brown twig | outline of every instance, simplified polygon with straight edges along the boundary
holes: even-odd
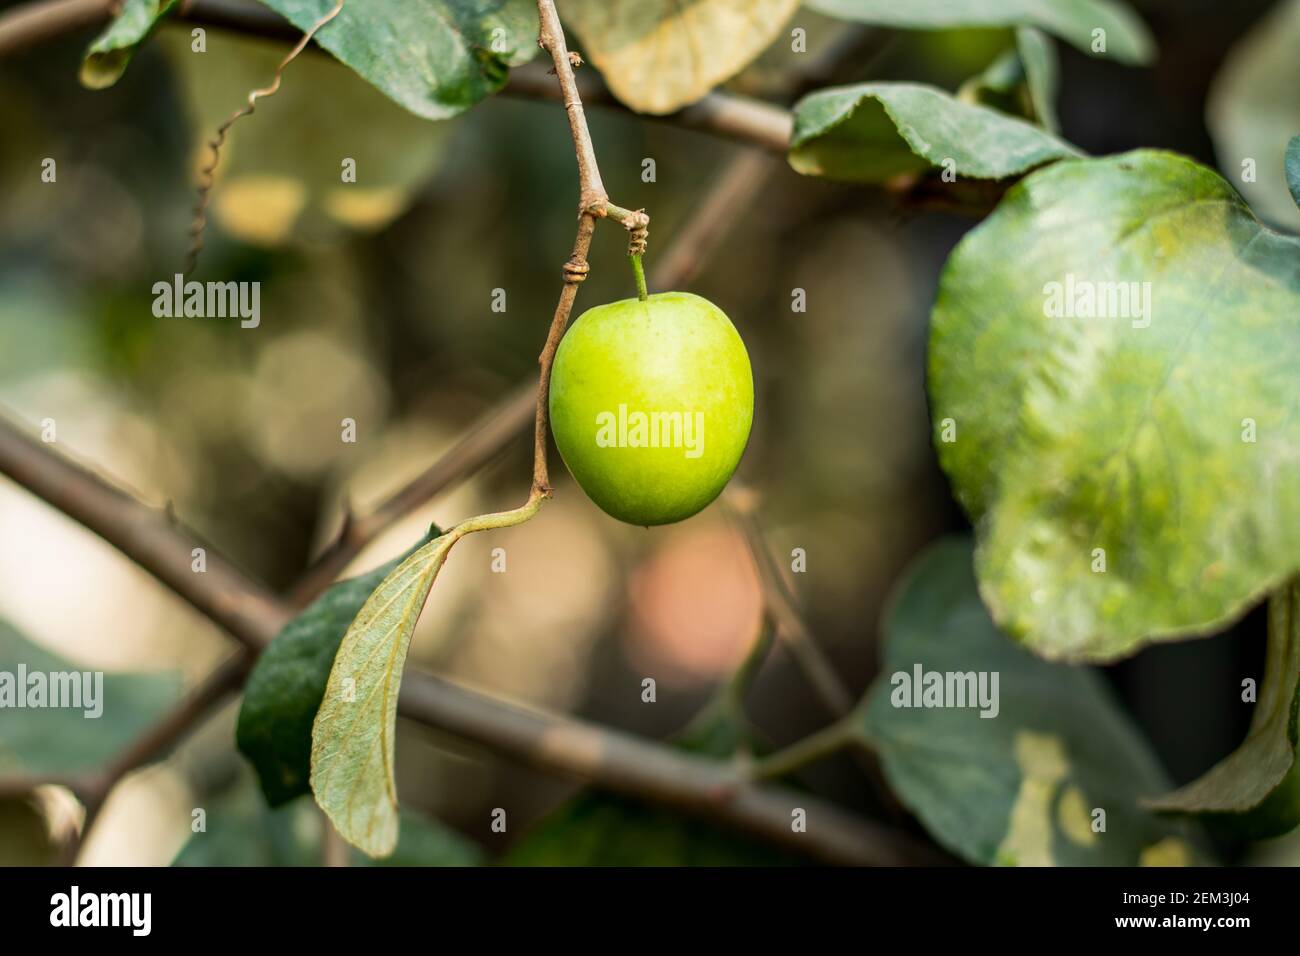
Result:
[[[812,795],[764,785],[737,783],[734,767],[677,752],[671,748],[579,720],[529,709],[428,675],[410,672],[403,677],[399,714],[496,753],[517,758],[544,771],[582,779],[590,783],[690,812],[799,850],[824,861],[870,865],[935,862],[944,859],[931,848],[905,835],[856,817]],[[293,608],[231,566],[219,553],[208,551],[206,573],[191,573],[188,561],[192,540],[160,512],[135,501],[0,420],[0,471],[105,539],[254,652],[266,645],[294,613]],[[809,823],[807,834],[791,835],[790,815],[794,806],[806,809]]]
[[[757,194],[777,165],[768,155],[745,149],[729,161],[704,192],[704,196],[684,225],[677,230],[671,243],[658,256],[651,282],[659,288],[672,289],[688,285],[736,223],[737,217]]]
[[[756,99],[726,92],[712,92],[677,112],[660,116],[643,116],[637,114],[638,119],[658,122],[711,134],[780,154],[788,149],[794,119],[788,110]],[[537,65],[529,64],[511,71],[502,94],[531,99],[560,99],[554,83]],[[601,81],[585,75],[578,79],[578,90],[584,102],[626,113],[627,109]]]

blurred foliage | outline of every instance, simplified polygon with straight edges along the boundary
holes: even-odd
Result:
[[[52,865],[58,860],[58,846],[49,834],[45,816],[35,800],[24,798],[0,798],[0,866],[43,866]]]
[[[435,0],[414,4],[401,0],[370,0],[363,4],[338,4],[336,0],[266,0],[266,4],[304,31],[310,30],[338,5],[337,14],[316,34],[322,46],[403,106],[426,119],[446,119],[456,115],[502,87],[509,68],[525,62],[536,54],[537,19],[534,5],[527,0],[494,0],[470,3]]]
[[[421,542],[396,558],[363,575],[335,583],[287,624],[260,656],[246,684],[236,734],[237,746],[256,768],[263,794],[272,808],[309,791],[312,727],[323,698],[337,650],[354,618],[380,582],[406,558],[441,533],[435,526]]]
[[[91,668],[80,666],[27,641],[8,624],[0,620],[0,670],[10,689],[26,701],[29,688],[21,680],[39,674],[44,703],[38,707],[24,707],[13,701],[6,703],[0,726],[0,772],[20,770],[30,773],[73,773],[98,769],[160,716],[178,698],[179,682],[175,674],[100,674],[102,686]],[[50,686],[50,674],[73,677],[79,707],[55,706],[54,688]],[[89,689],[83,685],[83,675],[91,675]],[[93,702],[82,695],[87,691],[95,697]]]
[[[1076,150],[1040,128],[975,104],[963,102],[937,89],[914,84],[865,84],[819,90],[796,105],[790,164],[799,172],[847,181],[882,182],[904,174],[940,167],[950,176],[989,179],[1007,178],[1056,159],[1077,155]]]
[[[320,866],[324,853],[321,844],[325,823],[310,799],[300,799],[274,809],[268,807],[254,782],[243,774],[230,787],[204,807],[206,829],[192,834],[171,864],[177,866]],[[481,852],[471,842],[440,824],[414,812],[402,812],[401,838],[393,854],[379,862],[352,848],[347,848],[346,864],[356,866],[477,866],[482,862]]]

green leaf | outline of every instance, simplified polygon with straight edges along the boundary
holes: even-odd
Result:
[[[535,5],[529,0],[362,0],[348,0],[340,13],[316,34],[317,43],[405,108],[428,119],[445,119],[459,114],[503,86],[510,66],[520,65],[536,55],[538,26]],[[305,32],[334,7],[334,0],[262,0]]]
[[[617,98],[635,110],[656,114],[669,113],[697,100],[745,67],[782,32],[785,25],[800,4],[798,0],[648,0],[614,6],[607,0],[562,0],[559,10],[564,21],[578,36],[585,51]]]
[[[1289,189],[1296,205],[1300,209],[1300,134],[1290,140],[1287,147],[1285,162],[1286,175]]]
[[[1016,30],[1016,49],[1026,77],[1026,86],[1032,106],[1034,115],[1045,128],[1054,133],[1059,132],[1059,120],[1056,113],[1055,104],[1059,88],[1059,65],[1055,49],[1049,37],[1041,31],[1032,27],[1023,27]]]
[[[789,156],[790,165],[800,173],[843,180],[880,182],[900,174],[939,167],[951,160],[958,176],[991,179],[1007,178],[1053,160],[1080,155],[1077,149],[1029,123],[975,104],[965,103],[934,87],[907,83],[866,83],[817,91],[800,101],[795,108],[795,126]]]
[[[260,247],[274,247],[294,241],[315,246],[359,232],[372,232],[388,224],[408,208],[423,183],[435,175],[449,131],[445,125],[428,122],[398,106],[328,56],[302,56],[289,67],[276,94],[258,99],[256,112],[235,124],[223,145],[211,207],[212,217],[228,234]],[[213,133],[246,99],[250,88],[268,83],[286,52],[279,47],[214,30],[203,55],[191,52],[188,35],[170,31],[156,42],[167,55],[188,108],[201,164],[211,163],[207,144]],[[344,158],[354,163],[355,181],[342,182]]]
[[[1288,139],[1300,126],[1300,0],[1282,0],[1274,5],[1252,30],[1232,47],[1211,87],[1207,105],[1207,124],[1213,137],[1218,165],[1262,217],[1294,232],[1300,232],[1300,213],[1287,190],[1287,177],[1284,167]]]
[[[1199,855],[1186,827],[1160,818],[1138,806],[1138,798],[1161,793],[1169,784],[1145,741],[1123,713],[1098,674],[1087,668],[1044,662],[1015,645],[997,630],[980,601],[971,570],[971,546],[964,538],[939,542],[916,561],[893,598],[883,627],[886,639],[882,672],[865,699],[863,731],[895,793],[940,843],[972,863],[1011,865],[1081,865],[1188,864]],[[916,695],[929,686],[930,673],[985,680],[983,700],[972,690],[967,707],[952,699],[938,701],[950,706],[915,706]],[[1105,810],[1105,832],[1095,831],[1096,809]],[[923,676],[914,687],[917,667]]]
[[[938,29],[972,27],[1034,26],[1060,37],[1087,54],[1110,56],[1126,64],[1143,64],[1154,60],[1155,46],[1147,28],[1127,5],[1109,0],[909,0],[901,3],[896,0],[810,0],[808,5],[818,12],[848,20],[903,29]],[[1105,50],[1094,49],[1094,30],[1104,30]]]
[[[413,630],[434,581],[459,533],[454,529],[418,549],[385,578],[367,600],[346,633],[332,666],[323,700],[313,726],[310,782],[317,801],[346,840],[372,856],[386,856],[395,849],[398,833],[398,803],[393,766],[396,710],[401,675]]]
[[[1285,834],[1300,824],[1300,768],[1296,761],[1298,709],[1300,705],[1300,581],[1295,581],[1271,597],[1269,609],[1269,640],[1265,677],[1246,740],[1239,748],[1197,780],[1168,795],[1147,803],[1156,810],[1203,815],[1206,822],[1225,828],[1243,839],[1260,839]]]
[[[203,802],[207,813],[207,831],[193,834],[174,858],[172,866],[319,866],[322,860],[321,836],[324,823],[310,801],[298,800],[273,810],[264,805],[252,781],[242,780],[214,799]],[[476,844],[435,820],[405,809],[401,810],[401,838],[392,856],[376,862],[357,850],[350,851],[349,866],[476,866],[482,864],[482,853]]]
[[[176,4],[177,0],[125,0],[120,12],[112,22],[89,46],[79,72],[80,82],[89,89],[101,89],[114,85],[125,71],[138,45],[143,42],[159,20]]]
[[[976,568],[983,597],[998,624],[1045,657],[1107,660],[1129,655],[1146,642],[1217,632],[1300,568],[1300,416],[1296,415],[1296,370],[1300,365],[1300,241],[1268,231],[1222,178],[1186,158],[1158,151],[1140,151],[1111,158],[1061,162],[1031,175],[1010,190],[996,211],[960,243],[945,268],[932,318],[929,383],[940,462],[977,528]],[[1086,318],[1089,293],[1098,317]]]
[[[24,639],[8,624],[0,620],[0,745],[0,771],[20,769],[32,774],[68,774],[98,768],[148,727],[179,698],[182,683],[174,673],[141,674],[105,673],[72,663]],[[63,677],[91,676],[75,681],[79,706],[51,707],[51,674],[59,674],[64,691],[72,693],[72,684],[64,684]],[[16,707],[19,698],[28,703],[38,683],[46,687],[43,707]],[[81,696],[85,688],[94,701]]]
[[[312,744],[312,726],[324,695],[336,653],[349,627],[373,591],[400,563],[440,533],[435,527],[423,541],[403,555],[366,574],[334,584],[281,630],[260,657],[246,685],[235,737],[239,748],[255,767],[267,802],[275,807],[308,792]]]

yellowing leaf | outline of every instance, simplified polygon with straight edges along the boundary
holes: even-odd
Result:
[[[344,838],[371,856],[387,856],[397,845],[399,817],[394,770],[394,736],[398,692],[411,635],[433,583],[459,533],[452,531],[431,541],[408,558],[377,587],[350,626],[337,653],[313,728],[310,783],[317,801]]]
[[[582,46],[618,99],[635,110],[657,114],[669,113],[703,97],[710,89],[739,72],[776,38],[800,4],[797,0],[639,0],[633,3],[604,0],[564,0],[560,14],[581,40]]]

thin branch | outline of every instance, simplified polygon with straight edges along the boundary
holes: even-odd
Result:
[[[579,173],[579,224],[571,256],[564,266],[564,282],[543,349],[539,357],[540,370],[535,412],[533,494],[550,497],[551,492],[548,470],[547,451],[549,386],[554,356],[569,320],[579,284],[585,280],[588,270],[587,256],[594,233],[596,219],[605,215],[609,198],[603,185],[564,33],[553,0],[537,0],[539,19],[539,45],[550,55],[568,118]]]
[[[772,615],[780,639],[785,643],[824,704],[836,717],[844,717],[855,705],[854,697],[839,677],[817,644],[797,608],[784,579],[763,538],[756,516],[756,496],[752,491],[734,485],[725,492],[724,500],[746,539],[757,570],[767,612]]]
[[[789,649],[797,665],[828,710],[842,721],[850,718],[855,706],[853,696],[814,639],[796,604],[784,577],[771,554],[756,516],[757,493],[734,482],[724,493],[723,501],[745,538],[759,577],[764,603],[764,613],[771,620],[777,636]],[[854,761],[866,773],[881,804],[894,820],[901,821],[907,815],[888,785],[875,754],[863,746],[853,750]]]
[[[348,514],[337,537],[299,578],[289,592],[293,605],[303,607],[321,593],[380,533],[442,491],[458,483],[495,458],[535,420],[537,387],[531,382],[507,396],[466,430],[464,438],[419,476],[396,492],[370,513],[360,516]],[[719,246],[775,167],[771,159],[744,149],[731,159],[662,253],[656,257],[649,284],[662,291],[686,286]]]
[[[578,719],[500,705],[495,701],[439,678],[404,679],[399,705],[404,713],[463,739],[485,744],[493,751],[545,771],[555,772],[720,823],[828,863],[855,865],[935,864],[949,862],[944,855],[899,832],[858,817],[808,793],[777,786],[747,783],[732,765],[686,753]],[[792,812],[801,807],[807,814],[807,833],[792,832]]]
[[[530,383],[514,392],[467,428],[462,439],[416,478],[391,495],[373,510],[363,515],[347,514],[337,537],[299,577],[289,591],[289,601],[297,607],[304,607],[327,588],[372,540],[393,524],[443,491],[460,483],[500,455],[512,440],[522,434],[535,420],[537,386]]]
[[[37,0],[13,7],[0,13],[0,58],[16,54],[74,32],[100,24],[111,16],[115,0]]]
[[[671,748],[573,718],[537,711],[431,676],[408,671],[403,680],[398,713],[427,726],[543,770],[680,809],[793,848],[826,862],[880,865],[929,863],[947,859],[922,842],[851,814],[814,796],[771,786],[746,784],[731,766],[682,753]],[[24,436],[9,423],[0,421],[0,471],[95,532],[248,647],[260,651],[294,613],[294,608],[232,567],[218,552],[208,551],[206,573],[190,573],[188,563],[192,539],[161,512],[134,501],[92,474],[68,462],[51,449]],[[792,834],[791,811],[797,806],[807,810],[808,833]]]
[[[298,40],[287,55],[280,61],[269,85],[248,92],[246,104],[235,111],[219,126],[207,144],[210,152],[210,161],[199,170],[199,184],[190,232],[191,243],[183,270],[184,276],[191,274],[203,249],[208,207],[215,182],[215,175],[221,159],[222,149],[229,131],[237,121],[255,112],[257,100],[275,95],[281,87],[284,71],[302,52],[320,29],[329,23],[341,12],[345,0],[336,0],[335,5],[314,23]]]
[[[715,91],[682,110],[667,116],[639,117],[720,136],[781,154],[787,149],[793,120],[787,110],[745,97]],[[0,58],[18,53],[87,26],[103,23],[111,16],[112,0],[38,0],[0,15]],[[242,0],[194,0],[169,14],[170,20],[220,28],[248,35],[293,43],[302,33],[269,8]],[[513,97],[562,101],[563,93],[540,62],[513,69],[502,93]],[[577,91],[583,102],[609,108],[632,115],[596,77],[584,75],[576,79]],[[307,49],[320,50],[314,44]]]
[[[769,156],[749,150],[738,153],[711,182],[702,199],[683,226],[677,230],[671,243],[656,258],[656,264],[650,283],[659,289],[675,289],[688,285],[735,225],[738,217],[749,205],[773,172],[776,164]]]

